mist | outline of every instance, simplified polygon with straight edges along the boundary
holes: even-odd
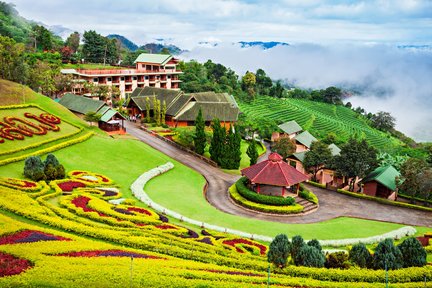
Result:
[[[258,47],[242,48],[237,45],[227,44],[214,47],[198,47],[181,55],[182,59],[189,60],[194,59],[203,63],[209,59],[214,62],[223,64],[242,75],[247,71],[255,71],[259,68],[263,68],[271,78],[281,80],[301,88],[321,89],[330,86],[336,86],[357,91],[362,94],[346,99],[355,107],[360,106],[369,112],[388,111],[396,118],[396,128],[419,142],[432,141],[432,49],[412,49],[383,45],[346,44],[325,46],[321,45],[303,44],[288,46],[279,46],[265,51]]]

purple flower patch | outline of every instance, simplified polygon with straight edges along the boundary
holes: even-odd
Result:
[[[110,197],[118,195],[118,193],[113,191],[105,191],[105,194],[104,192],[103,197]]]
[[[79,257],[131,257],[135,258],[154,259],[165,259],[165,258],[149,255],[138,253],[120,250],[96,250],[92,251],[85,251],[73,252],[57,254],[55,256]]]
[[[24,230],[13,234],[12,235],[8,235],[0,238],[0,245],[5,244],[26,243],[30,243],[42,241],[70,241],[70,239],[50,234],[37,231],[28,230]]]
[[[214,245],[213,242],[212,242],[210,237],[205,237],[203,238],[195,241],[211,245]]]
[[[129,215],[135,215],[134,213],[129,211],[125,209],[119,208],[114,208],[114,212],[115,211],[122,214]]]

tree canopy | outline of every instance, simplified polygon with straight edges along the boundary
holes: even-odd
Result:
[[[312,180],[317,182],[317,173],[321,170],[327,167],[328,168],[332,164],[333,158],[331,151],[328,145],[320,141],[314,141],[311,145],[310,150],[305,153],[305,157],[303,163],[303,165],[307,171],[313,174]]]

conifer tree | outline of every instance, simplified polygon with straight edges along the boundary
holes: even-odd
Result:
[[[274,238],[269,247],[269,250],[267,255],[268,261],[269,262],[280,268],[282,268],[286,266],[288,256],[289,256],[291,248],[291,244],[287,236],[283,234],[279,234]]]
[[[45,179],[44,168],[44,164],[39,156],[30,156],[32,157],[28,157],[25,161],[24,172],[24,176],[34,181],[46,180]]]
[[[146,109],[146,122],[149,123],[150,123],[150,108],[151,110],[150,105],[150,101],[149,97],[146,97],[145,105]]]
[[[166,124],[165,120],[167,107],[166,105],[166,101],[164,99],[163,101],[161,113],[161,121],[162,125],[165,125]]]
[[[253,138],[251,142],[250,142],[248,147],[246,153],[250,159],[250,166],[256,164],[259,155],[258,154],[256,142]]]
[[[230,169],[237,169],[240,167],[241,157],[241,136],[239,131],[234,125],[233,129],[234,131],[232,149],[232,158],[233,156],[232,164],[232,168]]]
[[[204,154],[205,148],[205,147],[207,143],[205,132],[205,122],[202,114],[202,110],[200,109],[196,118],[195,123],[195,131],[194,140],[195,152],[201,155]]]
[[[212,123],[213,135],[211,142],[211,144],[209,150],[211,157],[211,159],[217,163],[219,165],[221,165],[222,155],[223,151],[223,147],[225,143],[226,134],[225,129],[221,126],[220,121],[219,119],[215,118]]]

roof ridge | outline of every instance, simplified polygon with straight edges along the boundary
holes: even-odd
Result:
[[[287,184],[291,184],[290,183],[286,176],[287,176],[284,171],[284,168],[283,170],[281,165],[283,161],[279,162],[277,162],[278,166],[282,173],[285,179]]]
[[[269,162],[271,161],[267,160],[266,159],[267,164],[263,167],[262,168],[259,172],[259,174],[258,172],[252,180],[251,178],[252,181],[260,175],[270,163]]]

